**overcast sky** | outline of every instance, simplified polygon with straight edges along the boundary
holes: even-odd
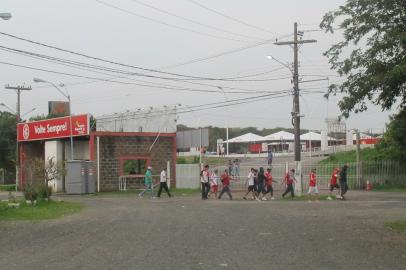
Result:
[[[268,59],[266,55],[272,55],[285,63],[292,63],[293,51],[289,46],[276,46],[272,42],[207,60],[182,65],[178,64],[249,46],[268,39],[291,40],[295,21],[299,23],[299,30],[316,30],[324,13],[338,7],[344,0],[249,0],[174,0],[170,1],[146,0],[66,0],[0,0],[0,12],[11,12],[13,17],[8,21],[0,20],[0,31],[65,49],[129,65],[185,75],[213,78],[227,78],[244,77],[239,81],[203,80],[173,81],[156,78],[135,76],[113,79],[124,83],[110,82],[64,75],[0,64],[0,85],[32,85],[33,91],[22,93],[22,113],[37,108],[30,116],[47,112],[47,100],[64,100],[63,96],[51,87],[33,83],[32,79],[36,77],[56,83],[64,83],[72,98],[72,110],[75,114],[90,113],[96,116],[154,106],[182,104],[184,108],[236,99],[246,99],[258,95],[265,95],[259,91],[284,91],[292,88],[290,71],[277,62]],[[317,43],[304,45],[300,50],[300,72],[303,80],[317,79],[328,76],[330,80],[300,84],[303,91],[301,98],[302,128],[311,129],[324,129],[326,117],[334,117],[339,114],[337,103],[340,97],[332,97],[328,102],[320,92],[326,91],[328,83],[342,80],[332,71],[322,53],[341,38],[340,34],[331,35],[320,32],[305,32],[304,39],[318,39]],[[292,95],[226,107],[181,114],[178,122],[192,126],[204,126],[209,125],[237,127],[255,126],[260,128],[291,127]],[[99,70],[95,72],[69,67],[0,50],[0,62],[21,65],[87,77],[107,78],[123,75]],[[160,73],[152,73],[84,58],[0,35],[1,46],[127,71],[162,77],[170,76]],[[382,113],[380,108],[371,106],[367,112],[353,116],[346,121],[349,128],[382,129],[393,111]],[[0,91],[0,101],[14,108],[16,100],[15,93],[2,87]],[[151,84],[144,81],[179,88],[198,89],[209,92],[183,91],[142,86],[133,84]],[[229,91],[254,91],[247,94],[226,93]],[[205,10],[199,3],[214,11]],[[212,11],[224,13],[228,18]]]

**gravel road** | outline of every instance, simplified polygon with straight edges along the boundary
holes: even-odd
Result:
[[[0,269],[226,269],[406,269],[406,233],[391,231],[384,227],[384,221],[406,219],[406,193],[352,192],[348,196],[348,201],[322,201],[316,204],[298,201],[269,201],[265,202],[243,201],[238,193],[233,201],[211,199],[203,202],[197,195],[182,197],[154,199],[128,196],[80,196],[64,197],[65,200],[82,202],[88,206],[82,212],[56,220],[36,222],[0,221]]]

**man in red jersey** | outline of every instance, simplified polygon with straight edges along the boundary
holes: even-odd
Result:
[[[270,193],[271,195],[271,200],[274,200],[273,191],[272,181],[273,182],[277,182],[273,180],[272,171],[271,173],[271,168],[268,168],[266,172],[265,171],[266,185],[266,190],[264,195],[265,197],[265,194]]]
[[[330,184],[329,188],[330,192],[328,197],[327,198],[328,200],[332,200],[332,195],[334,188],[338,190],[338,198],[340,195],[340,188],[338,184],[338,179],[339,173],[340,171],[338,167],[334,169],[330,180]]]
[[[294,190],[293,183],[296,182],[297,182],[294,175],[295,171],[294,169],[291,169],[291,171],[286,173],[285,178],[283,182],[284,183],[286,184],[286,189],[282,196],[283,197],[288,193],[290,192],[291,193],[291,197],[293,200],[294,196]]]
[[[314,196],[316,197],[315,200],[318,201],[318,190],[316,176],[316,169],[314,168],[309,175],[309,187],[308,194],[310,195],[309,202],[311,202],[311,197]]]
[[[229,186],[230,185],[230,181],[231,177],[229,176],[227,168],[221,176],[221,181],[223,186],[220,194],[218,198],[218,199],[222,199],[221,198],[224,193],[227,193],[231,201],[232,199],[232,197]]]

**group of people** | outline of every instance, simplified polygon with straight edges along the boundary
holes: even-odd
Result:
[[[219,177],[217,168],[212,172],[209,171],[209,165],[205,165],[203,169],[200,174],[201,183],[202,199],[204,200],[208,199],[210,195],[213,195],[220,200],[224,193],[228,195],[230,200],[232,200],[232,196],[231,194],[230,187],[231,177],[227,168]],[[221,180],[222,190],[218,196],[218,188]]]
[[[152,176],[152,167],[148,165],[146,172],[144,176],[144,183],[146,188],[139,195],[140,199],[144,194],[149,191],[151,196],[151,198],[155,198],[154,193],[154,188]],[[160,175],[160,185],[157,196],[159,199],[163,189],[167,193],[168,197],[172,197],[169,190],[167,183],[168,179],[166,171],[165,167],[161,172]]]
[[[264,167],[260,167],[259,170],[252,167],[247,177],[247,190],[242,199],[247,200],[247,196],[251,194],[253,199],[258,201],[267,200],[267,195],[270,194],[270,199],[274,201],[274,194],[273,183],[278,182],[273,179],[271,168],[267,168],[265,172]],[[217,168],[212,172],[209,171],[209,165],[205,165],[201,172],[202,198],[204,200],[208,199],[212,194],[219,200],[226,192],[231,201],[232,197],[230,187],[230,183],[232,178],[227,168],[219,177]],[[344,165],[341,169],[339,168],[334,169],[330,179],[328,200],[332,200],[333,192],[336,188],[338,192],[337,199],[345,200],[344,196],[348,190],[347,177],[347,172],[348,166]],[[298,182],[295,177],[295,170],[293,168],[285,174],[282,184],[285,184],[286,188],[282,196],[284,198],[289,192],[293,200],[295,195],[294,190],[294,184]],[[309,203],[314,198],[317,202],[319,193],[316,173],[316,169],[312,169],[309,175],[309,184],[308,195],[310,196]],[[222,188],[220,193],[218,196],[218,188],[221,182]]]

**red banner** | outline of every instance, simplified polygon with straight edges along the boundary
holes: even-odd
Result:
[[[76,115],[71,117],[67,116],[67,117],[56,118],[38,121],[23,123],[18,124],[17,137],[18,141],[28,141],[61,138],[73,136],[84,136],[89,135],[89,115],[85,114],[86,115]],[[72,131],[71,129],[70,122],[72,122]]]

